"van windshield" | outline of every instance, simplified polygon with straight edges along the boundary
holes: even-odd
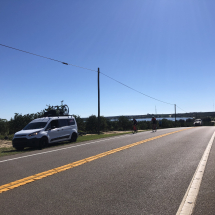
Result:
[[[47,122],[38,122],[34,123],[30,123],[26,126],[22,129],[24,130],[26,130],[37,129],[44,128],[46,126]]]

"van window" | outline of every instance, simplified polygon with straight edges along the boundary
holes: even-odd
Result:
[[[30,123],[26,126],[22,129],[24,130],[39,129],[44,128],[46,126],[47,122],[37,122],[35,123]]]
[[[46,131],[50,129],[51,129],[51,121],[46,128]]]
[[[75,120],[73,119],[66,119],[68,120],[68,124],[71,125],[75,125]]]
[[[58,120],[52,120],[51,123],[51,127],[55,126],[57,129],[59,127],[58,122]]]
[[[59,119],[59,127],[69,126],[68,125],[68,120],[66,119]]]

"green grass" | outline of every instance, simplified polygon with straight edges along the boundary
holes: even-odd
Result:
[[[8,136],[8,140],[12,140],[14,135],[15,134],[12,134],[8,135],[0,135],[0,140],[4,140],[5,136]]]
[[[125,132],[125,133],[109,134],[102,134],[98,135],[98,134],[93,135],[79,136],[76,142],[80,142],[94,140],[104,138],[115,136],[117,136],[130,133],[132,132]]]
[[[97,135],[99,134],[91,135],[79,136],[76,142],[77,143],[87,141],[110,137],[122,135],[132,133],[130,132],[124,132],[126,133],[109,134],[103,134]],[[20,151],[15,150],[13,147],[8,147],[10,148],[0,148],[0,157],[9,155],[13,155],[15,154],[38,150],[39,149],[31,148],[25,148],[24,150]],[[57,146],[67,145],[74,144],[67,141],[64,141],[64,142],[53,144],[47,147],[48,148],[56,147]]]
[[[12,155],[24,152],[26,150],[21,151],[17,151],[12,147],[8,147],[10,148],[0,148],[0,157],[10,155]]]

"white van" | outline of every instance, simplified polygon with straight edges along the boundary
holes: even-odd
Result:
[[[193,124],[195,125],[193,126],[202,126],[203,124],[201,119],[196,119]]]
[[[32,121],[20,131],[15,133],[12,143],[13,143],[13,147],[18,150],[23,150],[25,146],[26,147],[37,147],[41,149],[49,144],[57,142],[65,141],[70,140],[71,142],[75,142],[78,136],[78,130],[76,121],[74,117],[70,116],[66,115],[68,116],[60,116],[46,117],[35,119]]]

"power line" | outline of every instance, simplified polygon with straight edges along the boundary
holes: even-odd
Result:
[[[115,81],[116,82],[117,82],[122,85],[128,88],[141,94],[145,96],[158,101],[164,103],[171,105],[175,105],[167,102],[165,102],[163,101],[150,96],[143,93],[132,88],[127,85],[126,85],[121,82],[120,82],[113,78],[101,72],[100,73],[109,78]]]
[[[76,67],[78,67],[84,69],[93,71],[97,72],[98,71],[94,70],[78,66],[73,64],[69,64],[65,62],[51,58],[36,54],[26,51],[12,47],[2,44],[0,44],[2,46],[12,49],[22,52],[33,55],[43,58],[47,59],[61,63],[65,65],[70,65]]]
[[[68,65],[67,63],[54,59],[47,57],[36,54],[22,50],[12,47],[6,45],[0,44],[2,46],[12,49],[22,52],[26,53],[40,57],[44,58],[58,62]]]
[[[26,51],[12,47],[2,44],[0,44],[1,46],[16,50],[22,52],[36,56],[47,59],[61,63],[65,65],[69,65],[80,68],[96,72],[98,71],[94,70],[87,68],[79,66],[72,64],[67,63],[62,61],[51,58],[36,54]],[[124,86],[128,88],[145,96],[158,101],[164,103],[171,105],[175,105],[170,103],[169,103],[155,98],[143,93],[139,91],[134,89],[134,88],[127,86],[129,85],[124,84],[121,82],[101,72],[99,72],[103,75],[107,77]]]
[[[79,66],[72,64],[66,64],[69,65],[74,66],[80,68],[87,70],[93,71],[96,72],[98,71],[91,69]]]
[[[183,109],[176,105],[178,108],[187,113],[187,111],[183,110]]]

